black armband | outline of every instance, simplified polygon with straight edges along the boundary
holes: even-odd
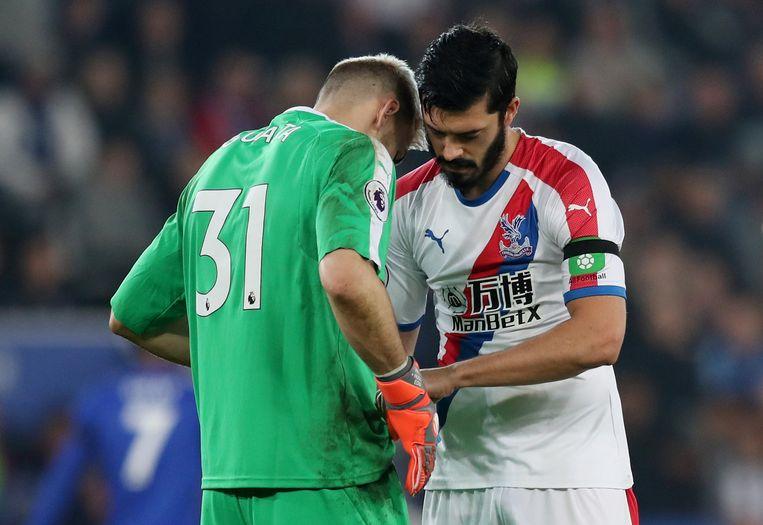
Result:
[[[611,241],[595,238],[573,241],[566,245],[563,250],[564,260],[566,260],[580,255],[598,253],[602,254],[607,253],[619,256],[620,253],[617,244]]]

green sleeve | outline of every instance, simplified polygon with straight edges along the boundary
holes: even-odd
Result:
[[[375,264],[380,278],[386,281],[386,257],[390,229],[391,209],[393,201],[395,179],[394,166],[388,153],[382,145],[366,136],[361,136],[344,143],[336,157],[319,198],[316,221],[316,233],[319,261],[328,253],[341,248],[351,249]]]
[[[161,231],[136,262],[110,301],[116,318],[135,333],[142,334],[165,323],[181,317],[185,314],[185,303],[182,256],[182,242],[176,213],[169,217]]]

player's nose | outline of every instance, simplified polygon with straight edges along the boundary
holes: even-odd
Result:
[[[463,148],[456,144],[446,139],[444,142],[444,146],[442,156],[446,161],[450,161],[454,160],[463,156]]]

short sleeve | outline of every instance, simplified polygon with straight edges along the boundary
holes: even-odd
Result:
[[[116,318],[135,333],[142,334],[151,329],[183,316],[185,312],[185,303],[182,256],[182,242],[177,213],[169,217],[162,229],[153,241],[138,259],[110,301]]]
[[[560,191],[551,195],[546,205],[546,220],[549,236],[563,253],[561,264],[564,286],[564,303],[578,298],[597,295],[612,295],[626,297],[624,266],[619,253],[624,237],[624,227],[620,210],[612,197],[606,181],[595,163],[585,155],[580,153],[573,159],[575,168],[570,170],[559,179],[558,187]]]
[[[391,300],[398,326],[401,331],[411,331],[420,325],[425,314],[427,293],[428,289],[425,273],[420,269],[413,256],[411,245],[407,236],[407,219],[404,215],[406,208],[399,203],[395,207],[387,260],[388,272],[387,290]]]
[[[320,193],[316,217],[316,235],[319,260],[332,251],[343,248],[353,250],[376,265],[378,276],[386,281],[386,263],[390,226],[389,219],[393,202],[389,195],[394,195],[395,176],[393,163],[385,148],[378,142],[366,136],[361,136],[350,140],[342,146],[332,166],[328,177]]]

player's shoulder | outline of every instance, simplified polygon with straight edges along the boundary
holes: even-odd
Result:
[[[305,146],[304,155],[311,158],[314,165],[319,165],[327,168],[341,160],[346,163],[359,162],[371,163],[377,158],[381,160],[385,159],[388,155],[380,143],[378,148],[374,141],[367,135],[358,131],[331,120],[327,119],[322,121],[313,121],[309,124],[315,133],[313,142]]]
[[[381,142],[365,134],[343,125],[332,121],[322,124],[323,128],[312,150],[312,154],[317,158],[316,164],[326,167],[325,173],[334,172],[334,166],[341,166],[343,171],[349,167],[358,172],[365,172],[373,169],[374,177],[384,182],[387,187],[394,183],[395,166],[390,154]]]
[[[580,148],[570,143],[545,137],[530,135],[520,130],[521,136],[517,149],[511,159],[510,164],[529,171],[536,177],[555,189],[559,190],[566,184],[577,181],[579,182],[603,179],[601,172],[594,160]]]
[[[326,149],[333,151],[343,146],[348,147],[357,147],[361,145],[371,148],[371,142],[368,136],[338,122],[331,119],[326,115],[308,107],[298,106],[289,109],[275,116],[268,125],[258,129],[241,132],[223,144],[213,156],[217,153],[254,144],[265,145],[283,143],[295,146],[301,154],[308,154],[316,149]]]
[[[351,154],[358,155],[374,155],[376,152],[372,139],[367,135],[338,123],[331,121],[325,121],[315,126],[318,133],[316,137],[316,150],[323,151],[327,150],[332,153],[334,157],[338,157]]]
[[[281,119],[308,131],[308,136],[316,141],[319,145],[336,147],[345,146],[359,147],[360,145],[371,146],[370,137],[348,126],[334,120],[322,113],[312,108],[299,106],[292,108],[279,115],[275,120]]]
[[[397,188],[395,200],[400,201],[404,197],[412,195],[421,194],[428,186],[428,184],[435,180],[440,171],[440,167],[435,158],[431,160],[401,177],[397,182]]]

